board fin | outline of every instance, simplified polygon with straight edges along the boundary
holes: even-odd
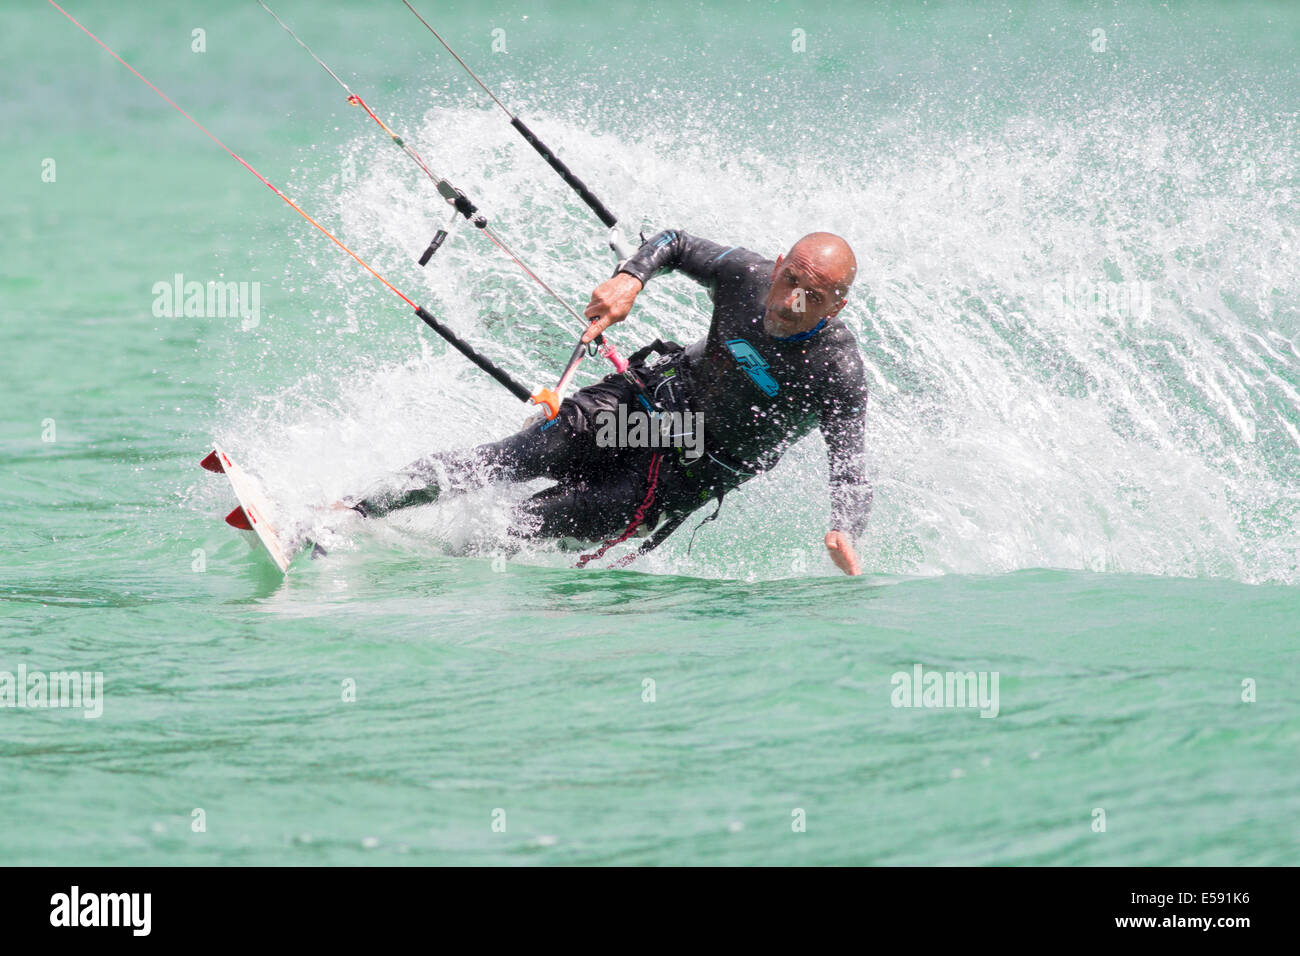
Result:
[[[282,572],[287,572],[291,560],[298,547],[287,547],[286,543],[281,541],[273,506],[269,503],[257,482],[235,465],[228,455],[217,446],[200,464],[206,469],[219,474],[223,473],[229,481],[239,505],[225,517],[226,523],[237,529],[254,532],[266,552]]]
[[[238,506],[226,516],[225,521],[227,524],[240,530],[253,531],[254,528],[242,506]]]

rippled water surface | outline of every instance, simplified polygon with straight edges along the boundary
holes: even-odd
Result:
[[[862,264],[845,320],[859,337],[871,392],[867,446],[877,498],[858,580],[838,577],[819,549],[826,516],[824,450],[815,435],[727,502],[720,518],[629,571],[573,570],[571,554],[544,547],[506,559],[499,550],[510,491],[451,500],[338,535],[326,560],[298,560],[284,579],[222,521],[230,492],[196,464],[217,440],[263,481],[286,520],[310,525],[316,507],[426,452],[508,434],[524,410],[421,328],[409,311],[48,5],[6,12],[0,288],[0,670],[103,672],[103,714],[0,707],[0,861],[11,863],[840,863],[1295,864],[1300,843],[1300,669],[1294,647],[1300,583],[1300,271],[1296,267],[1300,9],[1288,3],[918,5],[668,4],[600,7],[558,2],[425,10],[466,57],[628,223],[686,231],[774,253],[814,227],[844,233]],[[413,262],[446,219],[427,182],[255,4],[68,4],[68,10],[402,288],[531,385],[555,377],[576,330],[471,228],[457,229],[427,270]],[[401,6],[279,1],[274,8],[577,306],[610,270],[599,226]],[[643,295],[619,343],[702,335],[708,299],[687,280],[661,277]],[[895,676],[924,671],[997,674],[997,717],[969,708],[894,707]],[[154,285],[184,279],[259,283],[256,318],[157,316]]]

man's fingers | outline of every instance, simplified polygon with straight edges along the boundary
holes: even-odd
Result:
[[[591,342],[613,323],[609,317],[601,317],[594,320],[583,334],[581,341],[585,343]]]
[[[834,564],[847,575],[854,576],[861,574],[860,565],[855,552],[851,544],[845,536],[838,532],[831,532],[826,535],[825,545]]]
[[[634,277],[623,274],[619,274],[603,283],[594,290],[583,314],[593,321],[581,340],[588,343],[600,334],[611,325],[622,320],[628,315],[640,286],[640,281]]]
[[[849,576],[855,576],[860,574],[860,567],[855,557],[851,556],[849,553],[834,546],[828,546],[831,558],[836,567]]]

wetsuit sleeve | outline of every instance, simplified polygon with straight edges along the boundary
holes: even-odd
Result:
[[[756,258],[755,254],[733,247],[725,246],[690,235],[680,230],[665,230],[648,239],[623,265],[619,271],[635,276],[645,285],[654,276],[670,271],[681,271],[714,292],[723,270],[731,268],[741,259]]]
[[[873,489],[867,474],[865,450],[865,424],[867,393],[861,365],[846,375],[837,377],[824,402],[820,419],[820,427],[827,446],[830,472],[831,528],[857,538],[865,529],[873,498]]]

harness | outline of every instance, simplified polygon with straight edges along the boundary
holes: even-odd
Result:
[[[650,414],[685,410],[686,396],[676,373],[677,363],[685,349],[676,343],[658,339],[629,356],[629,368],[621,374],[636,390],[638,400]],[[631,537],[642,525],[656,497],[664,453],[656,451],[651,457],[647,475],[647,491],[626,528],[619,535],[604,540],[595,551],[581,556],[574,566],[581,567],[604,556],[609,549]],[[658,547],[684,522],[695,509],[673,511],[637,549],[613,562],[610,568],[623,568]],[[742,480],[755,476],[742,462],[727,453],[706,448],[702,457]],[[730,489],[725,487],[708,496],[717,502],[714,511],[697,525],[687,549],[690,554],[696,532],[706,523],[718,518],[724,496]],[[676,452],[684,470],[698,466],[699,458],[687,465],[682,447],[676,446]],[[652,390],[648,387],[644,375],[663,368]]]
[[[656,452],[651,458],[648,475],[648,488],[645,496],[627,527],[619,536],[605,540],[594,552],[581,556],[574,566],[578,568],[585,567],[590,561],[599,559],[612,547],[628,539],[643,522],[648,508],[653,504],[658,484],[659,470],[662,454]],[[640,549],[630,557],[640,554]],[[621,566],[621,563],[615,563],[615,567]]]

